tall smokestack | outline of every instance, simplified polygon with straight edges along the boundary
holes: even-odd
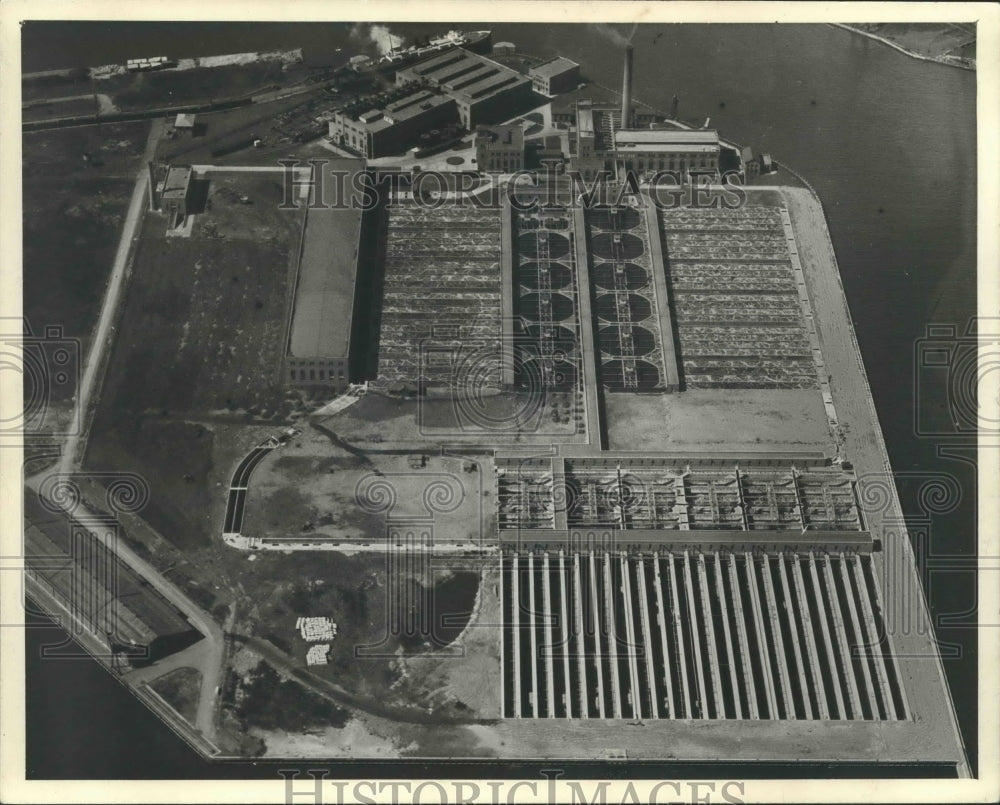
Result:
[[[633,55],[633,45],[630,43],[625,47],[622,99],[621,120],[621,128],[626,129],[630,127],[631,123],[631,110]]]

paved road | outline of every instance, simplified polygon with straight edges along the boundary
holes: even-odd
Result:
[[[224,528],[224,534],[239,534],[242,527],[249,481],[254,469],[277,445],[265,443],[254,448],[239,464],[232,477],[228,497]]]
[[[153,120],[128,209],[123,230],[107,287],[98,323],[85,365],[77,395],[74,427],[70,428],[71,433],[66,442],[58,472],[69,473],[78,463],[78,452],[81,457],[86,444],[85,433],[88,423],[88,409],[98,388],[104,355],[109,345],[109,338],[124,286],[129,255],[145,210],[148,180],[147,161],[152,159],[164,125],[163,120]]]

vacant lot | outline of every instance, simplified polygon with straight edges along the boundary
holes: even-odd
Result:
[[[441,542],[477,540],[492,526],[492,479],[488,462],[474,463],[468,459],[435,455],[433,451],[406,455],[375,453],[358,456],[332,443],[322,431],[308,427],[300,436],[263,461],[256,471],[250,486],[243,532],[247,535],[294,538],[303,535],[380,542],[385,538],[387,522],[431,519],[434,539]]]
[[[820,392],[816,390],[727,389],[723,390],[691,390],[682,393],[655,395],[605,394],[609,448],[613,450],[665,450],[778,451],[831,449],[832,441]]]
[[[542,444],[582,442],[586,435],[577,432],[575,401],[565,395],[549,395],[539,398],[520,393],[505,393],[474,399],[428,398],[404,400],[369,392],[360,401],[341,412],[324,420],[323,425],[353,449],[364,453],[391,450],[436,450],[442,442],[482,445],[487,447],[520,444]],[[558,410],[558,421],[552,414]]]
[[[471,669],[480,674],[486,663],[472,655],[492,651],[497,656],[496,628],[467,629],[460,639],[469,651],[447,649],[446,644],[456,638],[476,606],[480,574],[456,567],[433,570],[416,561],[405,569],[382,555],[345,556],[333,553],[294,554],[287,556],[268,551],[247,567],[245,585],[255,590],[252,633],[273,643],[305,667],[305,654],[311,644],[303,640],[294,626],[299,616],[325,616],[339,624],[336,636],[330,642],[329,665],[312,667],[312,672],[356,693],[389,705],[448,707],[461,700],[478,707],[474,678],[465,677]],[[454,669],[456,689],[447,695],[431,698],[425,675],[441,670],[451,677],[450,663],[456,663],[465,653],[469,660]],[[404,657],[424,656],[418,676],[406,679],[414,668],[404,662]],[[496,696],[493,690],[484,696],[489,700]]]

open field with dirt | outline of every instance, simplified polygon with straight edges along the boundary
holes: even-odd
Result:
[[[425,713],[435,705],[458,717],[468,716],[468,707],[458,707],[454,697],[444,697],[435,703],[425,697],[426,689],[417,681],[408,681],[401,662],[404,655],[441,653],[442,663],[452,662],[455,653],[442,647],[456,638],[474,609],[479,575],[459,566],[434,569],[419,562],[406,567],[390,561],[386,555],[346,556],[334,553],[293,553],[265,552],[245,564],[244,585],[255,593],[245,602],[238,629],[266,641],[289,656],[295,668],[306,668],[305,654],[311,644],[303,640],[294,626],[299,616],[329,616],[339,626],[328,653],[329,664],[310,668],[311,674],[383,706],[418,708]],[[450,615],[455,619],[441,625],[435,615]]]
[[[431,519],[435,541],[476,541],[491,533],[494,521],[490,462],[439,455],[440,451],[423,453],[397,454],[373,452],[359,455],[335,444],[319,429],[308,427],[301,434],[263,461],[255,472],[248,496],[243,532],[247,536],[293,539],[302,536],[383,542],[389,521]]]
[[[609,450],[669,450],[776,451],[832,449],[833,440],[829,431],[821,395],[816,389],[728,389],[721,390],[691,390],[678,394],[646,395],[606,394],[604,400],[607,413]]]
[[[502,620],[499,596],[500,572],[495,564],[487,564],[482,567],[475,609],[469,623],[449,648],[458,649],[453,656],[447,656],[448,651],[423,657],[408,657],[401,663],[408,682],[415,690],[423,689],[428,699],[434,698],[442,702],[461,702],[475,717],[487,719],[499,718],[501,707],[501,686],[500,627]]]
[[[445,398],[402,399],[369,392],[357,403],[320,423],[350,449],[363,453],[393,450],[436,452],[441,443],[478,445],[487,453],[494,447],[516,445],[550,445],[556,443],[577,443],[585,441],[585,434],[577,433],[577,425],[573,415],[573,400],[566,395],[555,394],[539,399],[520,393],[505,393],[469,400]],[[559,422],[551,416],[557,405],[559,413]],[[520,422],[520,430],[513,426]]]

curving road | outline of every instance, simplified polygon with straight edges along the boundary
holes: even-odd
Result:
[[[242,527],[250,477],[258,464],[274,449],[280,445],[272,439],[257,446],[243,459],[234,472],[230,484],[223,531],[224,535],[238,535]]]

